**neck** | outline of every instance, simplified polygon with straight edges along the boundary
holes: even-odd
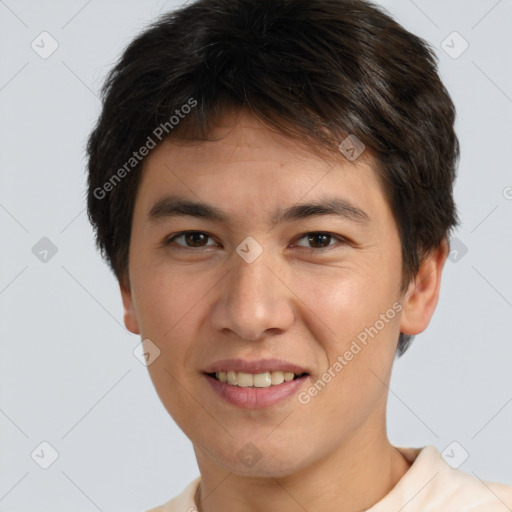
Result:
[[[321,459],[284,477],[255,477],[238,475],[207,461],[203,453],[196,449],[201,475],[201,483],[196,496],[196,502],[199,512],[219,512],[224,510],[235,509],[241,512],[267,512],[271,510],[285,510],[289,512],[304,512],[304,510],[321,510],[327,512],[360,512],[369,508],[382,499],[398,482],[410,467],[410,463],[390,444],[385,434],[382,439],[369,439],[363,435],[358,439],[353,439]]]

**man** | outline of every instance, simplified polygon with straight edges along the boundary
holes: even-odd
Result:
[[[437,303],[450,230],[458,223],[452,192],[459,149],[454,129],[455,108],[437,73],[434,54],[422,40],[406,31],[378,7],[360,0],[199,0],[163,17],[131,43],[105,84],[103,111],[89,142],[89,216],[96,230],[97,242],[119,281],[126,327],[143,339],[150,375],[165,408],[192,442],[201,474],[177,497],[154,511],[288,510],[366,511],[506,511],[512,509],[512,487],[486,482],[448,466],[434,447],[398,448],[391,445],[386,434],[386,402],[393,361],[429,323]]]

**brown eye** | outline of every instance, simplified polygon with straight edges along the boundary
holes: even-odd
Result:
[[[187,231],[174,235],[166,240],[165,245],[169,245],[173,242],[180,240],[184,241],[186,243],[177,243],[177,245],[187,248],[195,248],[206,247],[212,244],[206,244],[207,240],[211,238],[209,235],[203,232],[195,231]]]
[[[199,247],[204,245],[204,243],[208,238],[208,236],[203,233],[197,232],[190,232],[192,233],[188,233],[184,234],[184,238],[186,242],[189,246],[195,247]]]
[[[328,246],[331,239],[331,236],[327,234],[323,233],[314,233],[308,235],[308,243],[313,244],[311,245],[315,248],[322,247],[322,248]]]
[[[305,239],[308,245],[306,246],[299,244],[297,246],[313,249],[323,249],[334,245],[336,244],[329,243],[335,238],[342,242],[345,240],[342,237],[334,235],[330,233],[322,232],[310,232],[312,233],[307,233],[301,236],[299,240]]]

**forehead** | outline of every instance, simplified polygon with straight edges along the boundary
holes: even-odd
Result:
[[[363,146],[356,148],[361,150],[361,154],[357,153],[348,155],[357,157],[351,162],[346,153],[337,147],[344,139],[335,142],[330,150],[317,143],[307,143],[296,138],[288,137],[269,124],[265,123],[245,109],[241,109],[237,111],[229,111],[216,121],[208,136],[209,140],[188,140],[176,136],[168,137],[161,146],[171,145],[176,147],[177,151],[188,159],[199,162],[212,156],[219,162],[246,160],[249,154],[260,161],[284,159],[291,160],[327,161],[332,164],[336,163],[346,166],[352,163],[355,165],[363,163],[373,164],[373,155],[371,151]],[[347,144],[358,139],[351,135],[347,139]]]
[[[138,194],[145,216],[166,195],[181,196],[200,202],[214,203],[226,209],[260,216],[263,210],[272,213],[275,221],[276,205],[288,204],[341,195],[362,210],[370,211],[375,208],[384,207],[382,186],[374,169],[374,161],[370,152],[364,151],[355,161],[350,161],[342,152],[332,157],[328,157],[295,140],[289,138],[264,125],[250,114],[244,111],[224,118],[213,128],[208,141],[191,141],[180,139],[168,139],[154,149],[145,159]]]

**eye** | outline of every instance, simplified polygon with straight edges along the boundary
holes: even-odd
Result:
[[[305,247],[311,249],[324,249],[336,245],[329,242],[334,241],[335,238],[343,244],[347,243],[347,240],[340,236],[331,233],[325,232],[310,232],[300,236],[298,240],[305,239],[307,244],[312,244],[312,246],[305,246],[300,244],[296,244],[300,247]]]
[[[185,232],[177,233],[167,238],[164,243],[166,246],[178,240],[184,241],[184,244],[178,243],[179,246],[186,248],[197,248],[210,246],[213,244],[207,244],[205,243],[210,237],[207,233],[198,231],[187,231]]]
[[[167,246],[175,243],[182,248],[191,248],[189,249],[215,246],[215,243],[210,235],[204,232],[198,231],[184,231],[170,236],[164,240],[164,245]],[[307,245],[303,245],[297,242],[296,246],[312,250],[320,250],[335,246],[337,241],[342,244],[349,243],[346,239],[338,235],[327,232],[309,232],[300,236],[297,240],[306,240]],[[207,243],[209,238],[213,243]]]

